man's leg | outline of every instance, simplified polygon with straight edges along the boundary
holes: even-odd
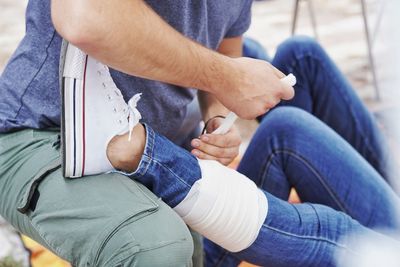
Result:
[[[334,266],[336,260],[335,253],[340,249],[352,254],[357,248],[350,246],[346,237],[350,234],[368,234],[379,235],[361,224],[346,214],[326,206],[315,204],[305,204],[293,205],[266,192],[261,193],[266,197],[267,203],[265,207],[268,212],[265,221],[262,213],[254,214],[259,217],[248,216],[248,212],[256,207],[263,206],[261,202],[257,202],[257,192],[262,192],[254,186],[257,191],[248,191],[248,178],[218,163],[209,161],[199,161],[189,153],[153,131],[150,127],[146,126],[146,134],[147,138],[143,156],[136,171],[129,175],[149,188],[182,216],[185,222],[197,231],[232,251],[240,251],[232,255],[237,258],[261,265],[284,266]],[[275,124],[261,128],[278,129],[263,143],[253,144],[261,150],[249,152],[249,170],[263,170],[267,165],[259,165],[268,161],[268,145],[274,148],[284,147],[282,142],[290,133],[298,131],[300,136],[307,139],[295,139],[299,154],[303,153],[318,163],[317,166],[324,170],[324,164],[330,167],[327,176],[309,177],[309,188],[317,187],[317,192],[304,190],[304,195],[317,204],[322,190],[328,190],[321,202],[348,205],[353,209],[345,211],[351,215],[369,221],[368,226],[385,226],[389,228],[397,228],[397,222],[394,208],[399,201],[396,195],[371,166],[349,145],[333,131],[307,113],[296,108],[281,108],[285,111],[281,115],[278,109],[272,112],[278,115]],[[309,174],[313,172],[301,165],[303,161],[297,162],[295,157],[292,165],[288,166],[291,171]],[[255,240],[243,243],[250,236],[242,235],[253,228],[260,218],[263,220],[255,235]],[[288,132],[284,133],[285,127],[273,127],[286,118],[288,122]],[[342,191],[357,185],[358,192],[346,194]],[[337,178],[342,183],[336,188],[328,183]],[[366,198],[364,202],[359,201],[363,194],[377,196]],[[383,206],[378,212],[369,207]],[[266,134],[261,132],[259,138],[265,138]],[[308,127],[300,127],[305,120]],[[319,148],[323,153],[324,157],[319,157]],[[307,187],[299,184],[300,191]],[[237,182],[244,187],[236,187]],[[358,214],[358,209],[366,213]],[[219,186],[211,187],[216,182]],[[247,201],[256,198],[255,202]],[[341,195],[335,199],[335,194]],[[257,178],[252,177],[259,184]],[[122,136],[121,140],[127,139]]]
[[[186,225],[173,211],[145,187],[119,174],[106,174],[86,177],[82,179],[64,179],[59,166],[58,133],[27,130],[16,133],[0,135],[0,187],[2,191],[0,195],[0,213],[20,231],[36,240],[75,266],[190,266],[193,249],[193,242]]]
[[[268,196],[269,210],[266,222],[261,230],[265,233],[264,240],[260,236],[254,245],[264,246],[270,262],[275,258],[268,251],[273,250],[276,255],[282,257],[282,262],[289,266],[309,266],[307,260],[324,267],[321,256],[329,258],[332,252],[328,245],[323,243],[321,237],[325,235],[335,245],[341,239],[332,238],[337,234],[341,235],[362,229],[359,223],[370,228],[399,229],[399,217],[396,209],[400,203],[395,194],[375,170],[342,139],[325,125],[305,112],[296,108],[281,107],[272,111],[264,119],[252,140],[238,170],[254,181],[260,187],[278,198]],[[235,254],[230,253],[207,240],[205,244],[207,266],[236,266],[241,258],[251,260],[245,251]],[[296,188],[303,202],[323,204],[344,213],[337,212],[320,205],[309,204],[293,205],[286,202],[292,187]],[[304,239],[303,247],[310,259],[300,257],[296,251],[299,245],[297,238]],[[320,225],[320,236],[313,231],[311,225]],[[310,251],[319,247],[323,253],[316,255]],[[345,212],[358,222],[352,220],[344,214]],[[297,261],[296,265],[289,260]],[[297,255],[294,259],[289,255]],[[270,246],[276,246],[277,251]]]
[[[281,105],[298,107],[309,112],[324,122],[333,129],[356,149],[386,180],[390,177],[389,168],[388,164],[391,160],[387,152],[386,145],[373,117],[356,94],[351,85],[319,44],[311,38],[305,37],[293,37],[281,44],[278,48],[272,64],[286,74],[293,73],[297,79],[297,83],[295,87],[295,97],[289,101],[283,101]]]

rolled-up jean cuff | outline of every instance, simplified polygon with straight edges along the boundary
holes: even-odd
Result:
[[[153,131],[150,126],[145,125],[146,133],[147,137],[143,155],[142,156],[137,170],[131,173],[118,172],[141,183],[149,189],[171,207],[174,207],[184,199],[194,183],[201,178],[201,170],[198,161],[194,156],[184,149],[176,145],[161,135]]]
[[[135,177],[139,178],[145,175],[150,165],[151,160],[153,157],[154,148],[155,140],[155,133],[153,129],[149,126],[147,124],[143,124],[146,134],[146,141],[144,151],[138,166],[136,170],[132,172],[128,173],[121,170],[115,170],[111,172],[119,173],[128,177]]]

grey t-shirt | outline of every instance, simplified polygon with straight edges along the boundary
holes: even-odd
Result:
[[[26,34],[10,60],[0,78],[0,132],[8,132],[26,128],[42,129],[60,127],[60,100],[58,70],[61,39],[52,25],[50,13],[50,0],[29,0],[26,15]],[[184,35],[212,49],[216,49],[219,45],[223,38],[240,36],[248,29],[251,17],[251,0],[147,0],[146,2],[169,24]],[[176,139],[176,134],[180,128],[186,113],[186,107],[191,101],[196,93],[195,89],[185,89],[159,82],[139,78],[115,71],[111,71],[113,78],[127,100],[136,93],[142,92],[143,96],[138,106],[143,116],[143,121],[149,124],[157,131],[171,139]]]

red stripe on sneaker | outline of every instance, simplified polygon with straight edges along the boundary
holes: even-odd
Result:
[[[77,133],[76,124],[76,86],[77,79],[74,79],[73,88],[73,142],[74,146],[73,153],[73,175],[75,178],[76,174],[76,167],[77,163],[76,161],[77,157],[76,153],[77,151],[76,146],[77,148],[76,137]]]
[[[83,141],[82,152],[82,176],[86,175],[85,174],[85,165],[86,147],[86,143],[85,120],[85,97],[86,79],[86,75],[88,60],[88,56],[86,56],[84,72],[83,81],[83,86],[82,105],[82,127],[83,133],[82,137],[83,137],[82,143]]]

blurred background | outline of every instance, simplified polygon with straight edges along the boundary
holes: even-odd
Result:
[[[400,96],[400,53],[399,49],[400,37],[398,26],[400,22],[400,0],[337,0],[333,1],[315,0],[265,0],[253,2],[253,20],[252,25],[247,35],[258,41],[266,48],[269,55],[273,58],[277,45],[293,34],[299,34],[311,36],[317,39],[344,73],[356,89],[357,93],[377,118],[390,143],[397,161],[400,160],[399,150],[400,124],[399,100]],[[0,266],[28,266],[30,261],[35,266],[69,266],[26,238],[23,244],[18,235],[0,217]],[[27,0],[0,0],[0,74],[24,33],[24,14]],[[255,121],[241,121],[238,124],[244,139],[243,151],[257,125]],[[30,247],[30,253],[25,247]],[[12,263],[14,258],[18,263]]]
[[[293,34],[293,28],[295,34],[306,35],[316,38],[347,77],[360,97],[382,122],[386,124],[386,120],[396,121],[400,113],[391,111],[398,107],[400,93],[398,88],[399,70],[398,58],[394,57],[399,47],[399,30],[397,26],[400,22],[396,15],[397,0],[339,0],[335,1],[313,0],[266,0],[264,1],[255,1],[253,8],[253,21],[247,35],[259,41],[267,50],[272,58],[278,45]],[[390,137],[400,133],[394,133],[395,127],[386,127],[385,131],[390,131]],[[366,30],[368,30],[370,42],[368,47]],[[374,64],[374,69],[371,65],[371,59]],[[296,26],[292,27],[295,21]]]

